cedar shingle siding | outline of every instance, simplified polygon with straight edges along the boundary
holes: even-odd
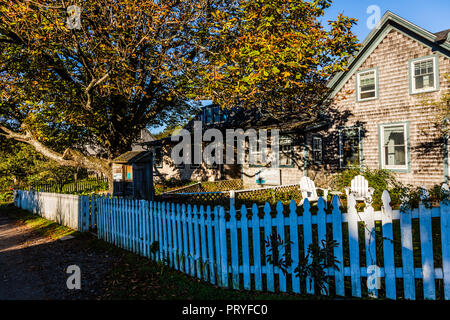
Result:
[[[398,179],[402,182],[408,184],[430,186],[444,182],[444,162],[443,141],[434,124],[438,119],[438,113],[435,108],[423,104],[423,99],[432,100],[438,100],[443,92],[449,89],[449,84],[444,75],[450,72],[450,62],[449,57],[440,53],[433,52],[431,48],[394,28],[393,27],[352,76],[347,81],[334,97],[331,109],[332,116],[336,118],[330,129],[321,133],[329,140],[324,143],[324,154],[333,155],[326,158],[325,171],[335,171],[339,166],[338,157],[337,142],[339,138],[336,129],[340,126],[351,126],[359,123],[362,128],[362,151],[363,165],[371,169],[380,168],[379,125],[400,122],[407,122],[409,126],[409,135],[410,167],[409,172],[396,172]],[[437,53],[439,69],[439,90],[421,95],[410,94],[409,67],[409,60],[429,56]],[[357,103],[356,94],[356,73],[364,70],[376,68],[378,72],[378,99]],[[324,174],[318,174],[318,169],[311,168],[309,175],[318,178]],[[308,146],[311,146],[311,137],[308,136]]]

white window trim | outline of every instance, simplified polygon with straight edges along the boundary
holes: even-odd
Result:
[[[279,167],[290,167],[294,164],[293,159],[293,140],[291,137],[285,136],[280,136],[279,141],[278,157],[279,159]],[[281,155],[286,156],[286,157],[289,161],[289,163],[287,164],[281,164]],[[283,154],[282,149],[281,151],[282,146],[287,146],[285,145],[289,146],[289,154],[285,153]],[[267,160],[270,157],[266,155]]]
[[[409,166],[409,154],[408,145],[409,137],[406,135],[408,134],[407,123],[394,123],[390,124],[384,124],[380,125],[380,138],[381,146],[380,144],[381,151],[380,149],[381,157],[381,167],[382,169],[393,170],[408,170]],[[399,126],[403,126],[405,141],[405,165],[389,165],[391,166],[386,165],[385,160],[384,136],[384,129],[390,127],[397,127]]]
[[[378,72],[377,68],[373,68],[371,69],[363,70],[359,71],[356,75],[356,83],[357,89],[356,87],[357,98],[357,102],[361,102],[378,99]],[[364,73],[368,73],[369,72],[374,72],[375,83],[375,87],[374,92],[375,90],[375,96],[373,97],[365,98],[363,99],[359,96],[361,96],[360,83],[360,75]]]
[[[409,78],[410,84],[411,94],[417,94],[430,92],[438,90],[439,86],[439,74],[437,56],[433,55],[434,56],[429,56],[423,57],[416,59],[411,60],[409,63],[410,63],[409,68]],[[415,89],[414,68],[414,63],[418,63],[432,59],[433,63],[433,64],[434,87],[421,89]]]
[[[161,146],[155,146],[153,150],[153,157],[154,167],[157,168],[163,168],[164,164],[164,157],[163,150]],[[160,149],[161,155],[161,165],[157,165],[156,162],[156,157],[157,149]]]
[[[338,132],[339,138],[339,144],[338,148],[339,152],[339,168],[341,169],[345,169],[349,167],[344,163],[344,159],[343,144],[342,146],[343,140],[343,131],[350,130],[358,130],[358,134],[359,154],[359,162],[360,162],[359,166],[362,167],[363,165],[362,142],[361,131],[361,127],[359,126],[348,126],[350,127],[345,127],[339,128]]]

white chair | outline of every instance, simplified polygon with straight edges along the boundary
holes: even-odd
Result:
[[[374,188],[368,186],[368,182],[363,176],[359,175],[356,175],[351,182],[351,187],[349,187],[345,188],[345,192],[347,196],[347,199],[350,194],[352,194],[353,195],[356,201],[364,201],[365,204],[371,204],[372,202],[372,196],[374,192]]]
[[[328,189],[321,188],[317,188],[314,183],[309,177],[305,176],[303,176],[300,181],[300,189],[302,194],[302,198],[301,203],[302,205],[305,198],[306,200],[306,198],[311,202],[317,202],[319,198],[317,194],[317,189],[322,190],[324,194],[323,197],[326,205],[327,201]]]

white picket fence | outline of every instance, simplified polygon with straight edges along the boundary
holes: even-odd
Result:
[[[14,201],[16,206],[25,210],[28,210],[45,218],[56,222],[62,225],[78,230],[82,220],[80,216],[80,212],[81,201],[80,197],[76,195],[52,193],[43,192],[27,191],[18,190],[14,192]]]
[[[334,197],[327,213],[322,197],[317,204],[317,209],[312,210],[309,201],[305,200],[301,208],[292,201],[288,208],[279,203],[272,209],[267,202],[262,212],[255,204],[249,209],[242,205],[239,215],[233,206],[228,212],[222,206],[210,207],[151,202],[105,197],[80,197],[78,215],[80,219],[78,229],[82,231],[96,230],[99,238],[123,248],[158,261],[162,261],[175,269],[220,286],[238,289],[302,293],[302,284],[294,270],[299,261],[301,252],[305,252],[312,242],[324,240],[328,235],[340,244],[333,250],[340,268],[325,270],[331,280],[329,290],[339,296],[350,295],[354,297],[368,296],[392,299],[402,298],[414,300],[420,297],[427,299],[436,299],[439,293],[440,297],[450,301],[450,204],[445,201],[438,207],[426,208],[422,203],[417,209],[402,211],[392,210],[388,191],[383,191],[383,209],[377,212],[369,205],[361,212],[357,212],[353,196],[349,195],[347,212],[341,212],[338,195]],[[282,240],[293,241],[285,250],[281,247],[280,253],[290,253],[292,263],[286,276],[278,267],[267,263],[266,258],[269,249],[264,242],[275,230]],[[413,248],[413,234],[415,221],[419,223],[420,246],[420,266],[414,265],[414,256],[419,248]],[[30,196],[27,192],[19,191],[18,206],[33,211],[36,201],[29,201]],[[399,257],[395,257],[394,236],[397,232],[392,223],[399,223]],[[367,277],[374,275],[380,280],[381,286],[367,287]],[[382,236],[377,247],[375,237],[375,225],[380,221]],[[365,226],[364,236],[360,238],[358,230],[361,221]],[[365,259],[361,259],[360,244],[365,248]],[[438,221],[439,230],[433,232],[432,223]],[[314,293],[314,287],[306,285],[306,293]],[[437,247],[432,238],[437,236],[440,240]],[[395,258],[401,260],[401,265],[396,265]],[[376,261],[382,255],[384,261]],[[344,239],[348,246],[344,250]],[[343,263],[349,260],[349,266]]]

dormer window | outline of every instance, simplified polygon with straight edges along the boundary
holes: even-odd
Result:
[[[225,117],[223,110],[218,106],[212,105],[213,106],[208,106],[204,107],[203,112],[203,122],[204,124],[208,124],[219,123],[223,121]]]

